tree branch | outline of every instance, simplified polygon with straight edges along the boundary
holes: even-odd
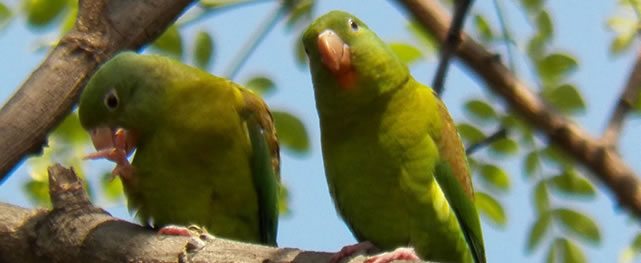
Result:
[[[612,114],[602,137],[602,142],[608,147],[615,148],[618,143],[620,135],[626,115],[631,111],[639,99],[639,94],[641,90],[641,48],[637,54],[637,58],[634,67],[630,73],[627,83],[620,96]]]
[[[193,0],[184,0],[132,1],[126,0],[80,0],[77,20],[72,30],[63,37],[40,66],[32,74],[0,110],[0,180],[1,182],[25,155],[40,153],[46,142],[46,136],[71,110],[83,86],[99,65],[122,49],[138,49],[161,34]]]
[[[487,87],[495,92],[503,98],[511,108],[517,112],[533,126],[544,134],[553,143],[592,171],[595,177],[607,186],[617,198],[619,203],[625,207],[633,214],[641,217],[641,185],[635,174],[616,151],[589,135],[581,128],[570,120],[548,109],[540,98],[531,91],[525,84],[520,81],[491,53],[467,35],[463,35],[461,45],[457,50],[457,54],[463,62],[475,72],[485,82]],[[422,25],[438,39],[441,43],[445,40],[450,19],[434,0],[398,0],[397,2],[403,7]]]
[[[276,248],[243,243],[216,238],[210,238],[202,240],[198,237],[192,237],[160,235],[150,229],[111,217],[107,212],[92,205],[78,178],[72,169],[66,169],[59,165],[49,167],[49,188],[53,210],[48,211],[43,209],[31,210],[0,203],[0,262],[183,262],[327,262],[332,254],[323,252],[311,252],[290,248]],[[359,256],[349,262],[362,262],[365,257]]]
[[[49,168],[49,189],[53,207],[50,211],[42,209],[31,210],[6,204],[0,203],[0,262],[133,262],[302,262],[328,262],[333,253],[307,251],[291,248],[276,248],[202,236],[192,237],[161,235],[150,229],[111,217],[107,212],[92,205],[80,181],[72,169],[66,169],[58,164]],[[366,257],[361,255],[349,260],[349,263],[362,263]]]
[[[461,38],[461,34],[463,27],[465,18],[473,0],[457,0],[455,3],[454,17],[447,32],[447,37],[441,46],[440,59],[432,86],[438,95],[441,96],[444,88],[444,82],[446,77],[450,59],[453,54],[459,46],[462,40]]]

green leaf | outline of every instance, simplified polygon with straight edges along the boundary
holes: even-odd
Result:
[[[272,80],[265,76],[255,76],[248,81],[245,86],[250,89],[254,91],[262,96],[269,94],[274,91],[275,91],[276,87],[275,83]]]
[[[183,52],[182,41],[180,33],[178,29],[175,25],[171,25],[159,38],[155,40],[151,46],[154,49],[172,57],[181,60]]]
[[[632,243],[631,246],[634,250],[639,251],[641,252],[641,234],[637,234]]]
[[[417,61],[422,58],[422,54],[420,50],[413,46],[406,43],[396,42],[389,42],[388,45],[392,51],[396,54],[403,63],[409,66]]]
[[[556,87],[544,89],[541,94],[544,99],[550,104],[560,111],[564,113],[575,113],[584,112],[586,108],[586,105],[581,95],[575,86],[568,84],[563,84]]]
[[[499,226],[505,226],[507,222],[507,218],[505,214],[504,210],[501,204],[495,199],[491,196],[485,193],[481,192],[475,192],[475,204],[479,211],[494,223]]]
[[[635,32],[637,28],[637,19],[632,19],[629,17],[616,16],[608,19],[607,24],[608,27],[613,31],[618,34],[631,32]]]
[[[111,172],[107,172],[102,175],[101,180],[101,184],[104,195],[109,201],[117,201],[123,197],[124,193],[122,183],[120,179],[114,177]]]
[[[50,207],[50,200],[48,188],[48,184],[46,181],[34,180],[33,179],[23,184],[23,189],[31,201],[33,203],[37,206],[42,207]]]
[[[533,13],[538,11],[542,9],[543,4],[543,0],[521,0],[521,3],[525,8],[528,12]]]
[[[555,263],[558,256],[558,253],[555,245],[550,245],[548,249],[548,252],[546,256],[546,263]]]
[[[309,137],[304,125],[299,118],[289,113],[280,111],[272,111],[272,113],[279,138],[280,144],[290,150],[296,153],[301,154],[309,152]]]
[[[410,22],[407,26],[408,31],[420,42],[421,46],[428,51],[424,54],[426,57],[432,54],[435,54],[438,47],[438,42],[432,35],[425,31],[423,27],[415,22]]]
[[[307,66],[308,60],[308,59],[303,42],[299,40],[302,39],[302,32],[303,34],[302,30],[296,39],[295,37],[296,40],[294,44],[295,48],[294,51],[294,55],[298,66],[302,67]]]
[[[575,244],[574,241],[563,238],[558,238],[555,242],[555,246],[557,246],[557,250],[559,250],[564,259],[563,260],[564,263],[582,263],[586,262],[586,259],[582,250],[582,249]]]
[[[631,45],[636,38],[637,35],[635,31],[631,31],[631,32],[622,33],[616,36],[614,40],[612,41],[610,45],[609,50],[611,54],[618,55],[630,49]]]
[[[55,18],[59,15],[66,6],[66,0],[23,0],[22,4],[23,8],[27,14],[27,19],[28,23],[32,26],[38,27],[42,27],[48,25]]]
[[[531,133],[531,128],[527,125],[529,124],[525,122],[520,117],[514,114],[510,113],[501,116],[501,125],[509,131],[514,130],[516,129],[522,133]]]
[[[8,24],[12,17],[12,12],[4,3],[0,2],[0,30],[2,29]]]
[[[482,40],[488,42],[493,40],[494,38],[494,34],[490,24],[489,23],[485,18],[485,17],[478,14],[474,16],[474,25],[479,35]]]
[[[468,143],[476,143],[482,140],[486,137],[482,131],[476,127],[471,124],[465,123],[460,123],[457,125],[457,129],[462,139]]]
[[[500,126],[504,127],[510,133],[520,137],[518,144],[518,146],[534,146],[534,132],[531,126],[519,116],[513,113],[508,112],[500,117]]]
[[[528,153],[524,159],[524,167],[525,175],[529,177],[531,177],[537,172],[540,170],[540,157],[538,151],[535,149]]]
[[[286,0],[282,3],[287,7],[289,16],[287,20],[287,27],[291,29],[293,27],[300,24],[309,24],[312,18],[312,13],[315,2],[314,0]]]
[[[537,34],[530,38],[528,42],[527,41],[527,46],[526,50],[529,57],[532,61],[540,61],[543,56],[546,50],[546,45],[548,41],[547,39],[546,39],[542,36]]]
[[[52,133],[52,136],[54,136],[62,142],[60,143],[73,144],[85,144],[89,142],[90,138],[88,134],[82,127],[79,120],[77,112],[72,112],[58,125]]]
[[[571,164],[572,164],[572,159],[569,158],[566,153],[565,153],[561,151],[556,147],[551,145],[544,148],[546,149],[541,150],[542,155],[546,161],[553,163],[555,163],[560,166],[567,166]]]
[[[484,121],[492,120],[496,119],[497,115],[495,111],[491,105],[484,101],[476,99],[473,99],[466,102],[464,106],[465,110],[470,116],[479,120]]]
[[[550,181],[550,185],[554,187],[554,189],[560,192],[565,194],[569,194],[582,197],[595,197],[596,192],[592,184],[586,179],[582,176],[580,176],[576,170],[572,168],[568,168],[561,174],[548,179]]]
[[[536,18],[536,22],[538,29],[538,34],[545,40],[547,40],[551,38],[553,34],[553,24],[551,19],[547,11],[543,10],[539,12]]]
[[[589,241],[595,244],[600,244],[601,238],[598,226],[591,218],[577,211],[565,208],[561,208],[553,210],[554,217],[563,225],[565,229],[577,235],[584,240]]]
[[[540,243],[549,228],[551,220],[551,216],[547,213],[545,213],[540,215],[533,225],[531,227],[528,234],[527,251],[532,252]]]
[[[637,234],[630,245],[622,252],[619,262],[624,263],[634,262],[633,261],[633,260],[641,255],[641,234]]]
[[[195,39],[194,54],[194,60],[196,65],[201,68],[206,70],[209,66],[213,57],[214,45],[213,39],[209,33],[205,31],[199,31],[196,35]]]
[[[72,1],[73,3],[70,9],[65,15],[62,22],[60,24],[60,30],[61,34],[62,34],[66,33],[72,29],[75,23],[77,17],[78,9],[77,1]]]
[[[499,190],[507,191],[510,186],[510,182],[509,177],[506,172],[502,169],[494,165],[490,164],[485,164],[480,167],[480,173],[481,177],[485,182]]]
[[[574,57],[568,54],[562,53],[554,53],[546,56],[542,59],[537,62],[537,70],[541,78],[547,82],[555,82],[567,76],[568,74],[577,69],[578,63]]]
[[[236,4],[239,4],[251,1],[253,0],[199,0],[199,5],[204,8],[218,8]]]
[[[534,197],[535,207],[538,214],[542,214],[547,212],[550,206],[549,194],[545,180],[540,180],[536,185],[534,189]]]
[[[513,139],[507,138],[502,138],[490,144],[490,149],[494,154],[507,156],[511,155],[515,155],[518,151],[518,144]]]
[[[289,192],[287,186],[282,182],[280,183],[278,200],[279,214],[281,216],[286,216],[291,214],[291,212],[288,205],[289,201]]]

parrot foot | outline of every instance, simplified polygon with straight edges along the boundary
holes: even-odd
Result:
[[[182,236],[193,237],[197,237],[200,239],[205,241],[214,239],[215,237],[207,232],[205,228],[195,225],[191,225],[187,227],[180,226],[174,225],[170,225],[163,227],[159,231],[158,229],[158,234],[167,235]]]
[[[181,236],[185,236],[189,237],[193,236],[189,229],[185,227],[172,225],[167,225],[169,226],[162,227],[159,231],[158,229],[158,234],[164,235]]]
[[[185,246],[185,250],[179,254],[179,262],[191,262],[190,257],[195,253],[199,251],[206,246],[208,242],[212,241],[215,237],[207,232],[205,228],[194,225],[191,225],[187,227],[178,226],[174,225],[169,225],[162,228],[158,231],[158,234],[184,236],[189,237],[189,240]]]
[[[344,246],[340,251],[336,253],[331,257],[329,262],[332,263],[337,263],[344,259],[349,257],[355,254],[360,251],[366,251],[371,249],[376,248],[371,242],[367,241],[363,242],[362,242],[355,244]]]
[[[124,150],[115,148],[111,148],[88,154],[83,159],[90,159],[94,160],[99,159],[106,159],[116,163],[116,167],[112,170],[112,178],[118,176],[125,180],[131,179],[133,175],[133,167],[127,159],[127,155]]]
[[[397,260],[420,260],[413,248],[406,247],[398,248],[391,252],[388,252],[377,255],[372,256],[365,260],[365,263],[388,263]]]
[[[127,158],[131,150],[127,143],[127,135],[125,129],[117,129],[113,136],[113,147],[103,149],[85,156],[84,159],[90,159],[94,160],[103,158],[111,161],[117,164],[112,173],[113,176],[120,176],[124,180],[128,180],[132,178],[133,174],[133,166],[129,162]]]

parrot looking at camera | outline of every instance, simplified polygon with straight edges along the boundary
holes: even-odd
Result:
[[[220,237],[241,241],[275,246],[278,221],[279,149],[270,111],[262,99],[250,91],[230,81],[164,57],[124,52],[108,61],[92,76],[80,97],[79,116],[82,126],[90,132],[97,151],[88,158],[106,158],[117,163],[114,172],[122,181],[130,210],[134,210],[143,224],[154,227],[173,225],[191,225],[204,226],[206,231]],[[135,154],[132,163],[128,162],[127,157],[135,148]]]
[[[441,262],[486,262],[480,221],[474,203],[474,194],[465,152],[454,123],[443,103],[432,90],[416,81],[407,68],[383,41],[357,17],[341,11],[332,11],[316,19],[304,32],[302,39],[309,61],[321,131],[322,152],[328,185],[337,210],[360,243],[345,247],[332,258],[336,261],[368,246],[395,251],[370,257],[367,262],[387,262],[398,259],[420,259]]]

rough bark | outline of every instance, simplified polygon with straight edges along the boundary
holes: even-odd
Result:
[[[119,51],[125,49],[137,49],[153,40],[182,13],[193,0],[149,0],[141,1],[119,0],[80,0],[78,16],[73,29],[63,36],[44,61],[31,75],[0,110],[0,182],[27,155],[41,152],[42,148],[46,143],[46,136],[71,110],[82,88],[98,66]]]
[[[277,248],[237,242],[218,238],[194,237],[159,235],[153,230],[111,217],[107,212],[92,205],[78,178],[72,170],[56,165],[49,168],[50,193],[53,210],[38,209],[32,210],[0,203],[0,262],[145,262],[310,262],[327,262],[333,253],[307,251],[291,248]],[[358,256],[348,261],[352,263],[364,262],[365,256]]]
[[[496,55],[490,52],[467,35],[462,34],[462,42],[455,53],[481,80],[485,82],[487,87],[503,98],[512,109],[525,119],[528,123],[541,132],[555,145],[593,172],[593,175],[609,189],[621,205],[637,216],[641,216],[641,183],[635,173],[625,162],[614,148],[591,136],[578,125],[549,108],[530,88],[514,76],[514,74],[498,60]],[[427,30],[443,43],[446,37],[450,18],[435,0],[398,0],[397,2]]]

